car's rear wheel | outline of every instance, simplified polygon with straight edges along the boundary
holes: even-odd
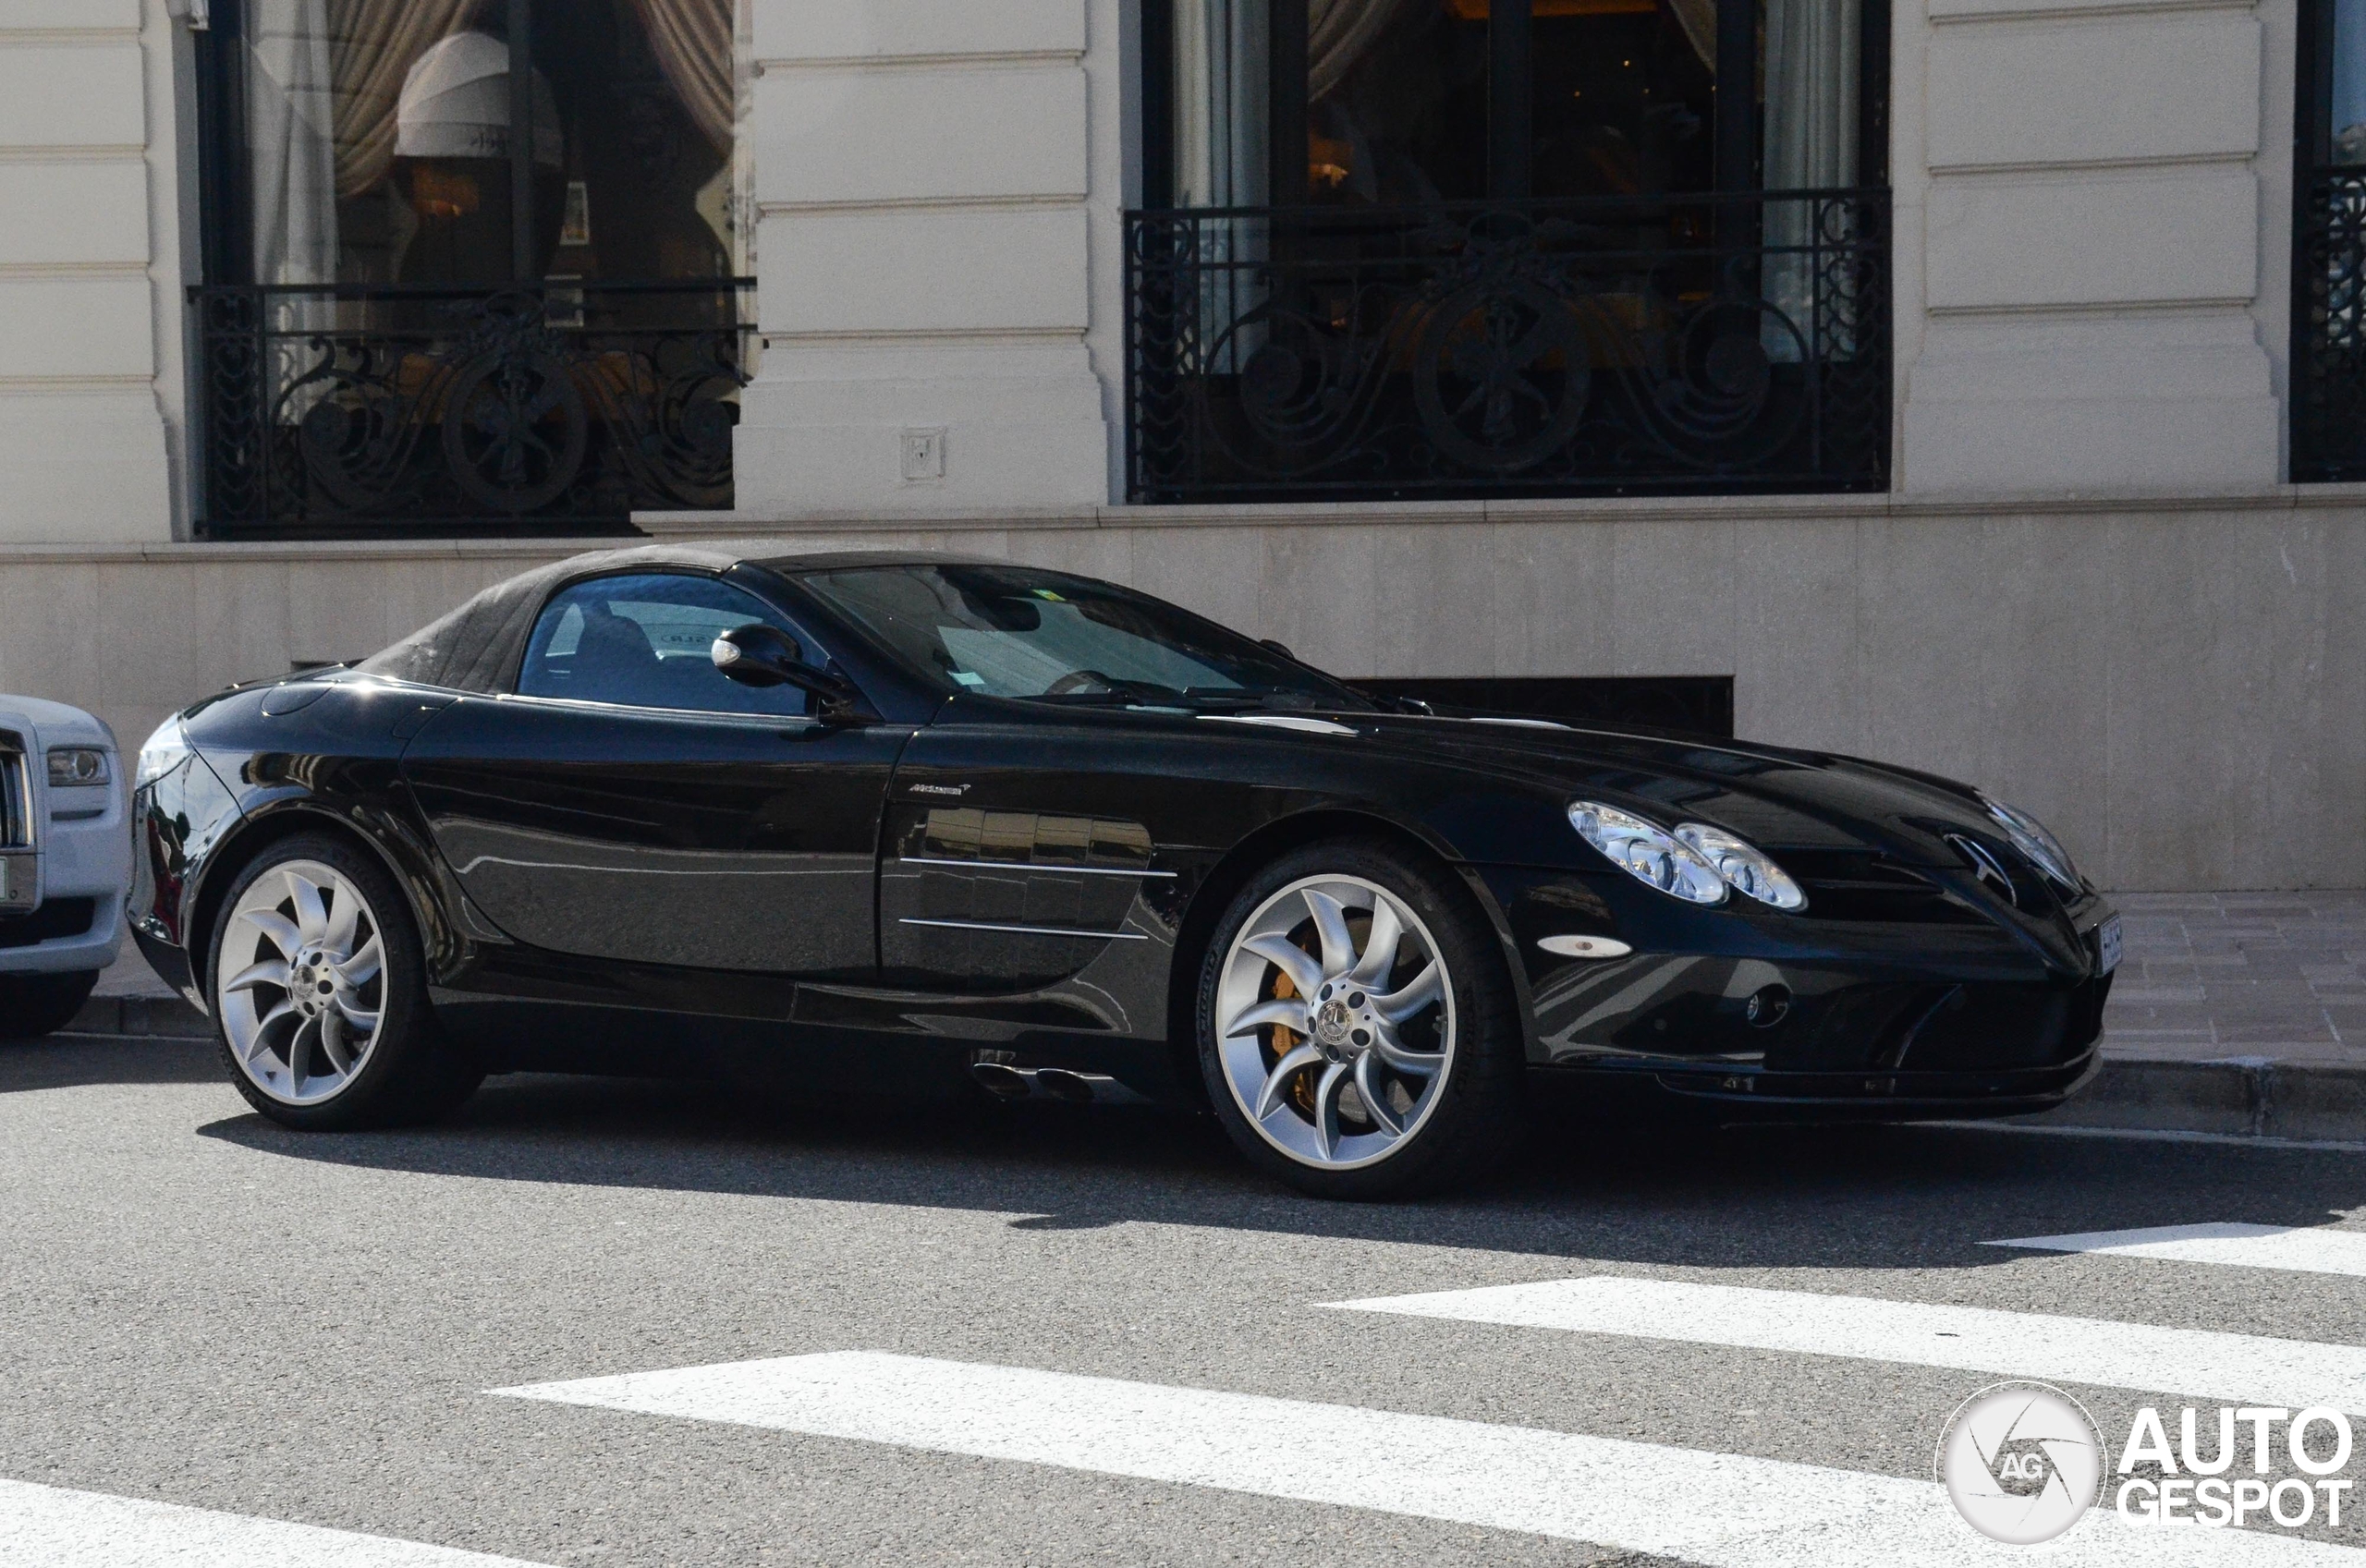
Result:
[[[1470,1181],[1516,1144],[1524,1051],[1515,994],[1484,918],[1441,876],[1383,845],[1349,840],[1310,845],[1278,859],[1242,888],[1220,920],[1201,968],[1196,1016],[1201,1064],[1216,1112],[1238,1146],[1258,1166],[1303,1190],[1332,1198],[1377,1198],[1409,1195]]]
[[[98,970],[74,973],[0,976],[0,1039],[33,1039],[65,1027],[77,1015],[93,991],[99,978]]]
[[[440,1030],[429,1006],[420,942],[400,892],[383,867],[335,838],[304,835],[269,846],[238,874],[217,922],[210,970],[218,1040],[236,1084],[256,1111],[290,1127],[322,1131],[429,1120],[456,1107],[482,1081],[482,1070]]]

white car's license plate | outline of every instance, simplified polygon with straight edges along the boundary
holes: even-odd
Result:
[[[2114,972],[2121,962],[2123,952],[2122,922],[2119,917],[2114,916],[2098,927],[2099,973],[2108,975]]]

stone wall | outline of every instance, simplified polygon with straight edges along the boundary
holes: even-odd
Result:
[[[757,0],[755,17],[758,245],[763,358],[737,432],[736,488],[744,506],[890,510],[1093,503],[1111,494],[1114,398],[1122,379],[1119,211],[1123,108],[1117,0]]]
[[[1743,735],[1910,763],[1989,786],[2053,823],[2097,878],[2121,889],[2366,886],[2366,490],[2310,487],[2165,501],[2005,497],[1945,502],[1884,497],[1204,510],[1107,508],[910,519],[645,517],[652,532],[730,540],[743,551],[905,546],[1020,558],[1131,582],[1350,676],[1733,675]],[[410,548],[329,544],[24,551],[0,554],[0,687],[93,706],[132,747],[171,708],[228,682],[370,652],[496,578],[561,552],[547,544],[445,543]]]
[[[178,159],[174,148],[174,34],[160,0],[14,0],[0,10],[0,541],[171,539],[177,496],[166,429],[182,403]]]

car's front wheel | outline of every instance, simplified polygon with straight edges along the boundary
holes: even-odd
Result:
[[[1197,1010],[1199,1052],[1213,1104],[1237,1145],[1259,1166],[1306,1191],[1334,1198],[1401,1197],[1471,1180],[1516,1144],[1524,1051],[1516,997],[1485,920],[1442,876],[1384,845],[1349,840],[1311,845],[1280,858],[1242,888],[1222,918],[1202,966]]]
[[[217,921],[210,973],[220,1049],[240,1091],[259,1112],[292,1128],[328,1130],[427,1120],[455,1108],[475,1088],[482,1074],[439,1029],[427,1000],[421,945],[402,894],[382,866],[336,839],[304,835],[272,845],[239,872]]]

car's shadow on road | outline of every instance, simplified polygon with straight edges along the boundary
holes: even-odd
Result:
[[[2214,1221],[2319,1226],[2366,1202],[2366,1153],[1903,1126],[1721,1129],[1654,1118],[1601,1126],[1540,1119],[1522,1159],[1481,1190],[1396,1205],[1315,1201],[1264,1181],[1241,1162],[1212,1118],[1160,1112],[1046,1105],[762,1107],[722,1088],[694,1084],[524,1076],[492,1080],[453,1120],[434,1127],[358,1134],[299,1134],[249,1114],[205,1124],[202,1135],[274,1156],[375,1169],[515,1181],[962,1209],[1007,1214],[1016,1229],[1087,1229],[1142,1222],[1483,1249],[1603,1261],[1737,1268],[1989,1267],[2025,1254],[1979,1245],[2001,1237]]]
[[[223,1081],[225,1070],[213,1040],[161,1037],[137,1039],[58,1034],[30,1040],[0,1041],[0,1094],[99,1085],[188,1084]]]

